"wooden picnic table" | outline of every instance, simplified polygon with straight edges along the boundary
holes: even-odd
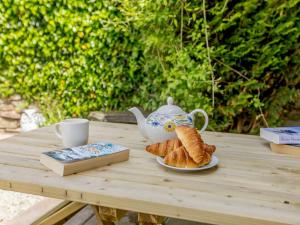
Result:
[[[193,173],[182,173],[169,170],[162,167],[156,163],[154,156],[144,151],[145,147],[149,142],[141,137],[136,125],[90,122],[90,142],[108,140],[131,148],[129,161],[124,162],[64,177],[60,177],[39,163],[39,156],[41,152],[62,148],[60,140],[55,136],[53,126],[46,127],[29,132],[25,132],[0,142],[0,188],[2,189],[68,200],[76,203],[92,204],[99,215],[99,221],[127,210],[139,212],[143,216],[148,215],[153,224],[161,224],[155,215],[178,218],[215,224],[271,225],[282,224],[300,224],[300,158],[296,156],[282,155],[271,152],[267,143],[257,136],[212,132],[204,132],[203,137],[206,143],[217,145],[216,155],[221,160],[218,167],[205,171]]]

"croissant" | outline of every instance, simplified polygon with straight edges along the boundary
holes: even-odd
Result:
[[[204,146],[204,143],[202,139],[197,130],[197,129],[185,126],[179,126],[175,128],[175,131],[178,137],[181,141],[186,150],[191,158],[197,163],[202,163],[204,157],[206,157]]]
[[[146,146],[146,151],[147,151],[155,155],[163,157],[167,155],[170,151],[171,152],[177,148],[181,146],[182,146],[182,144],[180,140],[176,138],[177,139],[172,139],[165,141],[161,143],[157,143]]]
[[[211,154],[207,152],[206,151],[202,159],[202,161],[197,165],[200,166],[198,167],[203,166],[210,163],[212,155],[213,154]]]
[[[213,145],[204,144],[204,150],[211,155],[213,154],[214,151],[215,153],[216,148],[216,147],[217,146]]]
[[[182,146],[178,148],[166,155],[164,159],[165,164],[176,167],[187,168],[194,168],[200,166],[196,163],[195,163],[189,155],[185,148]]]

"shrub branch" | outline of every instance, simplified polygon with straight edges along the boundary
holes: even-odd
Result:
[[[212,89],[212,105],[214,108],[215,102],[215,89],[214,85],[215,81],[215,78],[212,65],[210,54],[210,50],[208,38],[207,20],[206,15],[206,11],[205,0],[203,0],[203,5],[202,3],[203,11],[203,15],[205,31],[205,37],[207,52],[207,56],[209,63],[211,71],[211,75]]]

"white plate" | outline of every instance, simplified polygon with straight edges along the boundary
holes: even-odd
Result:
[[[181,171],[198,171],[205,170],[211,168],[215,166],[219,163],[219,159],[217,157],[213,155],[210,163],[204,166],[199,167],[195,168],[183,168],[175,167],[168,165],[164,163],[164,159],[161,157],[157,157],[156,159],[159,164],[163,166],[174,170]]]

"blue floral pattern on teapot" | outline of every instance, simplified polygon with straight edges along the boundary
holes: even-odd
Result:
[[[184,125],[187,126],[193,126],[193,121],[191,116],[187,114],[173,114],[175,115],[163,114],[153,113],[146,119],[146,123],[152,126],[153,127],[163,127],[166,132],[172,132],[175,130],[176,126]]]

